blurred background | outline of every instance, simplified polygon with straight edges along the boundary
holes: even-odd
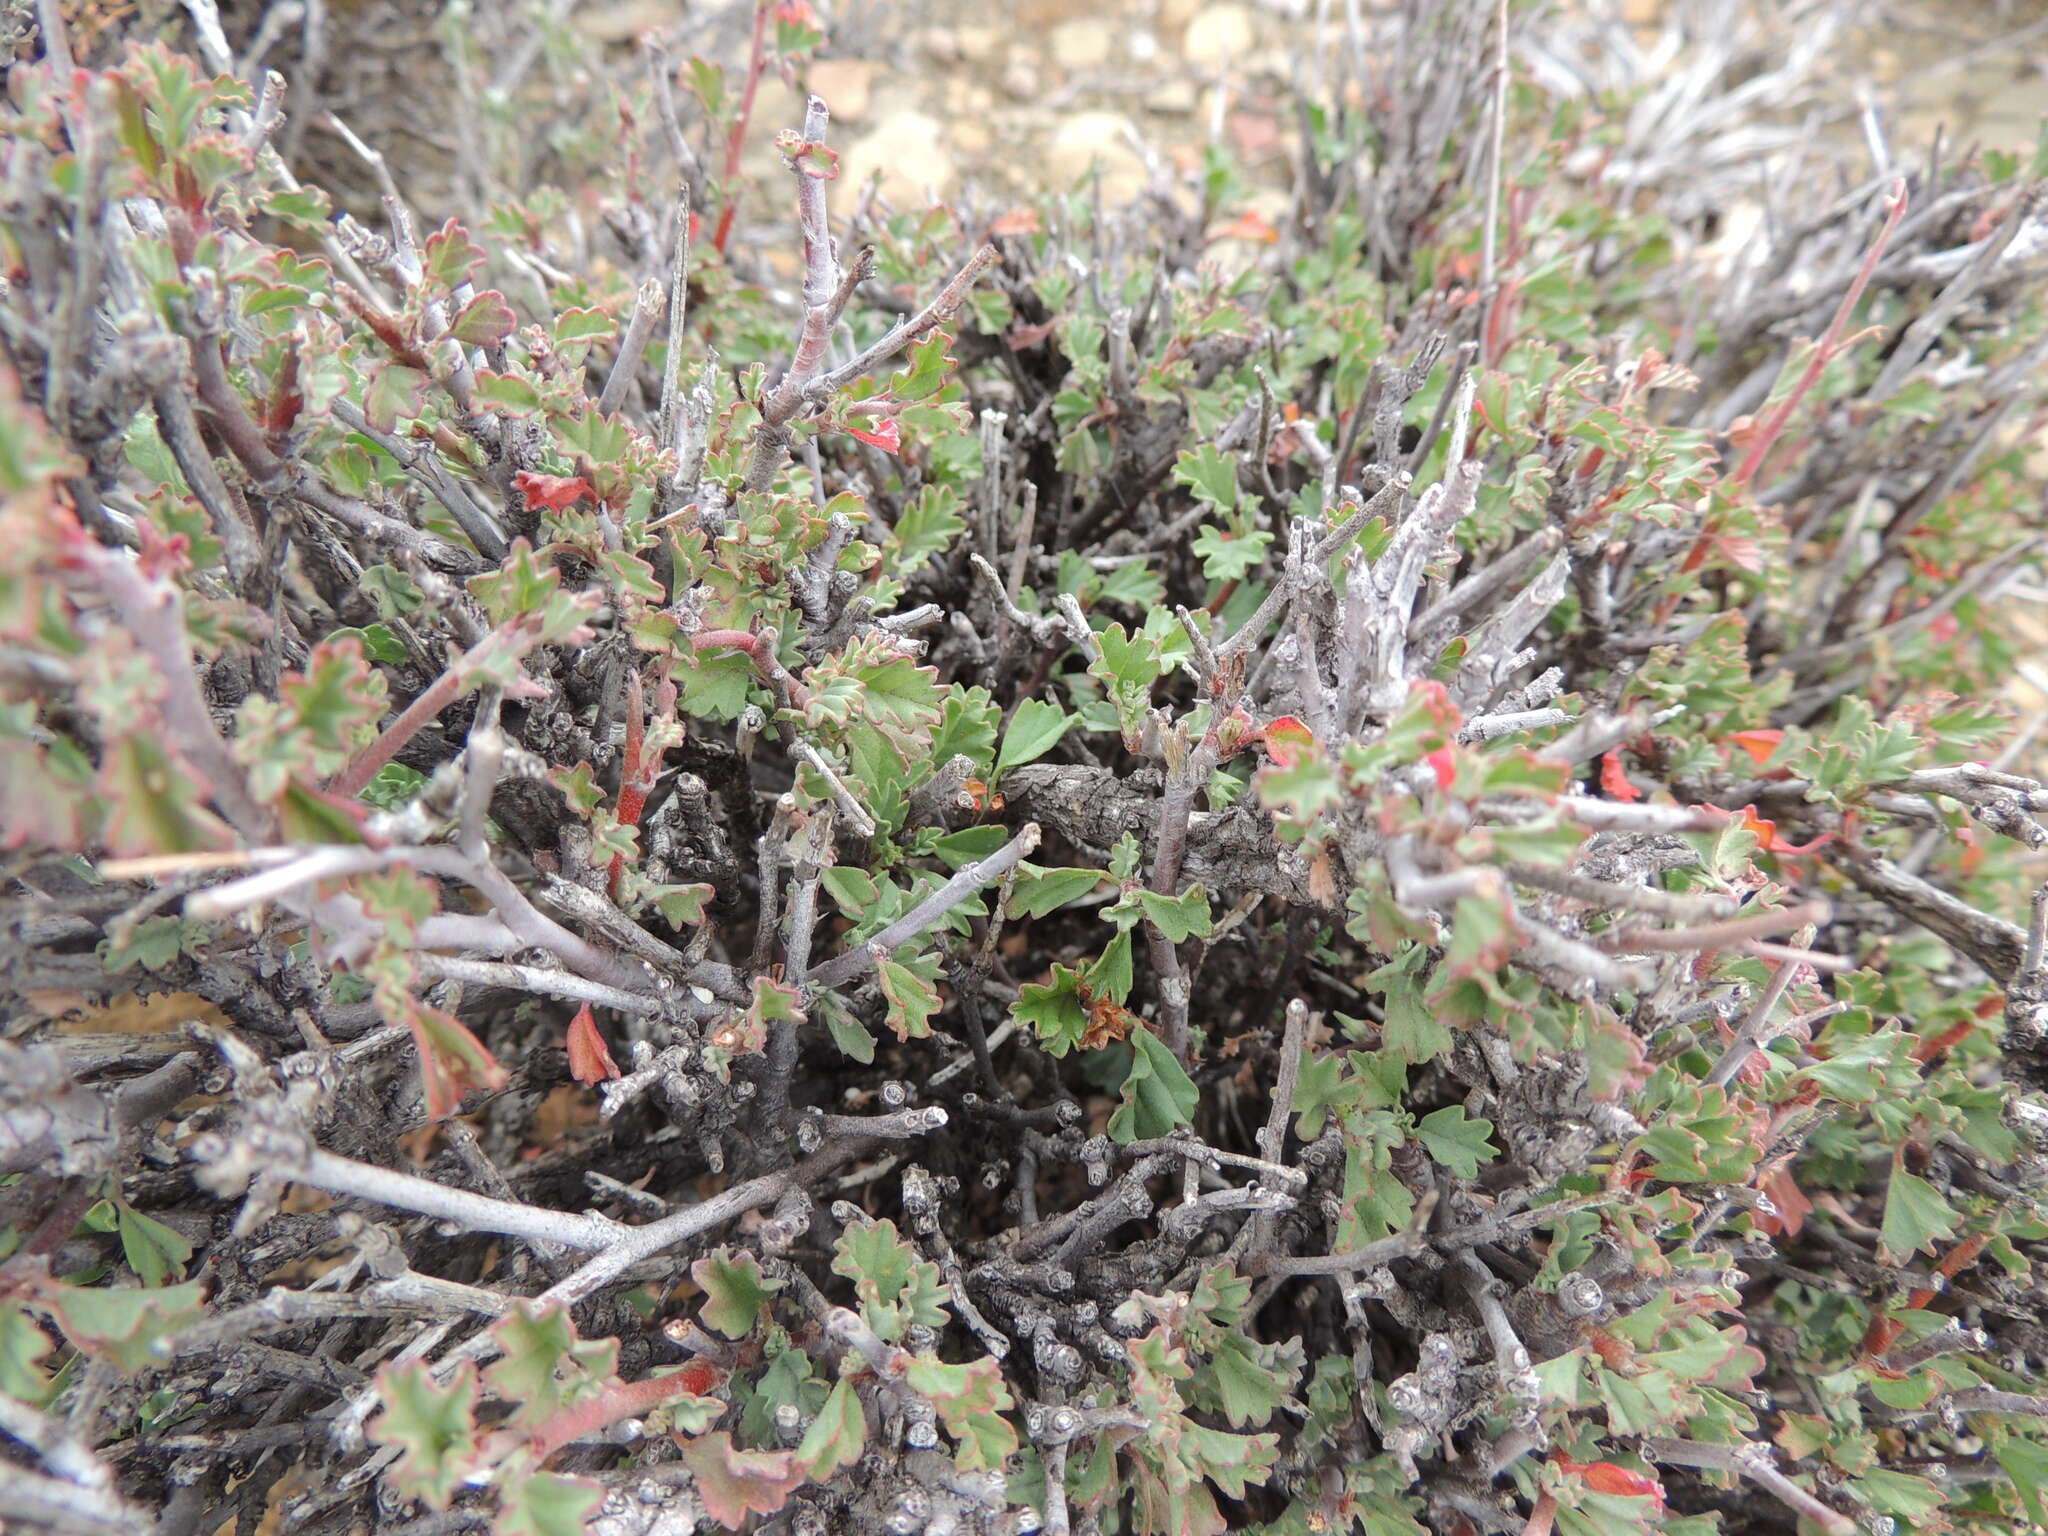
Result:
[[[1272,86],[1293,78],[1311,84],[1394,0],[777,0],[777,13],[814,24],[825,40],[794,81],[765,80],[751,155],[772,171],[774,127],[799,120],[803,90],[827,97],[850,172],[836,190],[847,205],[870,172],[899,206],[926,194],[949,198],[972,186],[998,197],[1067,186],[1100,162],[1106,199],[1134,196],[1158,162],[1191,169],[1209,144],[1225,148],[1274,209],[1283,206],[1294,124],[1279,121]],[[1682,74],[1702,45],[1773,33],[1781,50],[1819,55],[1818,81],[1837,88],[1787,100],[1762,91],[1748,104],[1757,124],[1826,133],[1881,132],[1897,154],[1922,153],[1936,130],[2010,149],[2032,144],[2048,102],[2048,0],[1511,0],[1516,35],[1573,39],[1578,57],[1520,58],[1520,68],[1581,75],[1589,91]],[[453,38],[466,32],[483,41],[490,85],[513,92],[532,83],[536,64],[566,70],[594,53],[621,73],[641,70],[640,40],[657,37],[672,57],[745,58],[754,0],[221,0],[217,15],[239,64],[279,68],[292,84],[292,148],[369,190],[365,167],[318,119],[330,110],[414,171],[457,159],[463,126],[438,64]],[[82,57],[137,36],[189,45],[195,18],[216,9],[210,0],[60,0]],[[492,39],[517,35],[527,42],[493,52]]]

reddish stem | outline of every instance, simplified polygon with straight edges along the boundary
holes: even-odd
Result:
[[[626,732],[617,817],[622,826],[636,827],[660,769],[661,752],[648,761],[645,756],[645,717],[643,686],[638,671],[629,671],[626,686]],[[609,888],[612,901],[618,902],[625,866],[623,854],[615,854],[609,869]],[[675,700],[674,684],[666,682],[657,692],[657,707],[672,712]]]
[[[457,698],[481,666],[490,661],[492,648],[511,643],[515,659],[529,647],[519,643],[520,630],[526,627],[524,618],[515,618],[486,636],[446,668],[381,734],[346,764],[329,785],[328,791],[345,799],[357,795],[373,775]]]
[[[372,742],[347,763],[329,786],[330,793],[352,799],[382,767],[389,763],[395,754],[460,695],[466,676],[458,663],[446,670],[406,708],[404,712]]]
[[[616,1383],[575,1406],[562,1410],[535,1428],[530,1438],[536,1465],[542,1464],[561,1447],[625,1418],[641,1416],[680,1396],[703,1394],[693,1390],[697,1375],[687,1366],[681,1371],[628,1383]]]
[[[1906,185],[1902,179],[1893,182],[1888,215],[1799,381],[1780,404],[1771,410],[1759,428],[1731,482],[1745,489],[1760,471],[1764,461],[1796,409],[1830,363],[1847,345],[1842,337],[1848,321],[1862,297],[1888,243],[1902,219],[1908,203]],[[1704,562],[1720,530],[1717,521],[1704,524],[1679,568],[1684,574],[1696,571]],[[1661,600],[1655,617],[1661,624],[1676,608],[1680,596],[1675,591]]]
[[[737,116],[727,141],[722,190],[724,201],[713,242],[714,248],[723,255],[735,219],[739,197],[738,178],[743,150],[760,80],[766,64],[766,32],[771,0],[757,0],[755,12],[748,69]]]
[[[1943,1287],[1919,1287],[1908,1294],[1906,1310],[1922,1310],[1937,1299],[1945,1285],[1975,1262],[1989,1242],[1989,1234],[1978,1232],[1958,1242],[1937,1266],[1935,1273],[1943,1283]],[[1880,1317],[1870,1325],[1863,1347],[1864,1363],[1879,1364],[1904,1332],[1905,1323],[1892,1318]]]
[[[786,696],[791,707],[803,709],[809,701],[808,690],[783,667],[775,655],[773,646],[767,643],[762,635],[748,631],[725,629],[700,632],[691,638],[694,651],[730,648],[740,650],[750,657],[757,675],[772,688]]]
[[[1844,350],[1843,333],[1907,207],[1908,199],[1905,182],[1897,179],[1891,188],[1891,205],[1884,224],[1837,309],[1828,330],[1795,387],[1771,413],[1758,432],[1734,478],[1735,485],[1748,486],[1796,408],[1834,357]]]
[[[31,1234],[0,1269],[0,1277],[26,1275],[37,1260],[45,1260],[57,1253],[74,1232],[86,1213],[98,1200],[95,1183],[90,1180],[76,1180],[65,1187],[56,1203]],[[10,1287],[0,1283],[0,1295]]]

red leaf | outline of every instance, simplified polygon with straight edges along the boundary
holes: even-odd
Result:
[[[1279,232],[1257,211],[1246,211],[1229,223],[1218,228],[1211,237],[1215,240],[1234,239],[1259,244],[1274,244],[1280,239]]]
[[[1552,1458],[1563,1471],[1578,1474],[1594,1491],[1626,1497],[1648,1497],[1656,1500],[1659,1508],[1663,1505],[1664,1493],[1660,1482],[1655,1476],[1635,1471],[1610,1462],[1581,1463],[1561,1454]]]
[[[517,471],[514,476],[515,484],[525,497],[529,505],[554,510],[566,509],[585,497],[595,498],[595,493],[588,481],[581,477],[556,477],[528,471]]]
[[[900,431],[895,418],[887,418],[877,422],[873,431],[864,430],[849,424],[846,429],[850,435],[892,454],[900,452]]]
[[[1745,751],[1759,768],[1769,761],[1783,741],[1784,733],[1782,729],[1761,729],[1735,732],[1728,739]]]
[[[1752,574],[1759,574],[1763,569],[1764,560],[1761,546],[1755,539],[1742,535],[1723,534],[1716,537],[1715,542],[1721,556],[1736,567]]]
[[[1272,761],[1281,768],[1291,767],[1296,759],[1296,755],[1314,744],[1315,739],[1309,727],[1296,716],[1285,715],[1268,722],[1262,729],[1260,736]]]
[[[1452,746],[1446,745],[1426,754],[1426,760],[1433,771],[1440,792],[1448,792],[1457,777],[1457,769]]]
[[[1625,802],[1633,802],[1643,798],[1643,792],[1629,780],[1621,760],[1620,748],[1610,749],[1603,757],[1600,775],[1601,789],[1611,798]]]
[[[1814,1207],[1796,1183],[1789,1169],[1780,1169],[1762,1181],[1761,1190],[1772,1202],[1776,1209],[1775,1215],[1762,1218],[1761,1224],[1765,1232],[1796,1237],[1802,1228],[1805,1217]]]
[[[1028,350],[1042,343],[1056,329],[1056,321],[1049,321],[1038,324],[1017,324],[1012,327],[1006,342],[1012,351]]]
[[[1778,835],[1774,821],[1760,817],[1753,806],[1745,806],[1740,813],[1745,827],[1757,837],[1760,851],[1776,854],[1801,855],[1808,854],[1834,840],[1838,835],[1834,832],[1824,832],[1802,845],[1786,841]]]
[[[587,1002],[579,1010],[569,1025],[567,1043],[571,1075],[576,1081],[587,1085],[618,1077],[622,1075],[594,1021],[591,1007]]]
[[[1012,208],[996,218],[990,225],[988,231],[988,237],[1015,236],[1037,233],[1042,228],[1038,211],[1033,207],[1026,205]]]

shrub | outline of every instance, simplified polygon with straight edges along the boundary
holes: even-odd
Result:
[[[12,1035],[0,1056],[0,1424],[17,1444],[0,1512],[34,1526],[203,1532],[280,1507],[289,1530],[690,1531],[1542,1532],[2027,1529],[2048,1516],[2041,1288],[2048,902],[2035,895],[2044,800],[2002,697],[2017,651],[2003,595],[2037,567],[2043,325],[2037,196],[2048,159],[1932,151],[1868,180],[1809,171],[1732,256],[1713,237],[1749,184],[1739,103],[1802,89],[1814,57],[1759,29],[1699,42],[1687,100],[1558,63],[1584,55],[1558,20],[1501,72],[1487,4],[1421,7],[1329,49],[1330,95],[1302,95],[1296,200],[1282,228],[1248,216],[1227,155],[1121,211],[1082,191],[1002,213],[866,211],[855,238],[830,218],[827,108],[780,133],[802,265],[745,248],[773,195],[738,178],[754,80],[816,46],[807,7],[763,4],[746,67],[699,62],[582,102],[544,184],[424,220],[393,185],[377,232],[297,181],[268,143],[284,99],[158,44],[76,71],[28,57],[7,78],[0,710]],[[43,1020],[77,994],[197,996],[180,1032],[108,1039]],[[505,150],[518,96],[478,100],[481,154]]]

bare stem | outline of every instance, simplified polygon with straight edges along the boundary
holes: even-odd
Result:
[[[1737,946],[1747,940],[1759,939],[1826,922],[1831,910],[1827,902],[1815,900],[1771,912],[1683,929],[1659,930],[1631,929],[1603,939],[1600,947],[1616,952],[1712,952]]]
[[[1856,1536],[1858,1525],[1852,1518],[1832,1508],[1792,1481],[1777,1467],[1771,1448],[1762,1442],[1748,1442],[1738,1445],[1718,1445],[1686,1440],[1646,1437],[1643,1442],[1643,1454],[1654,1462],[1736,1473],[1778,1498],[1801,1517],[1812,1521],[1833,1536]]]
[[[867,943],[811,967],[803,979],[806,986],[822,988],[841,985],[868,971],[897,947],[921,935],[979,890],[1002,879],[1019,861],[1035,851],[1041,835],[1038,823],[1027,823],[1008,843],[987,859],[964,866],[952,878],[910,912],[872,937]]]

